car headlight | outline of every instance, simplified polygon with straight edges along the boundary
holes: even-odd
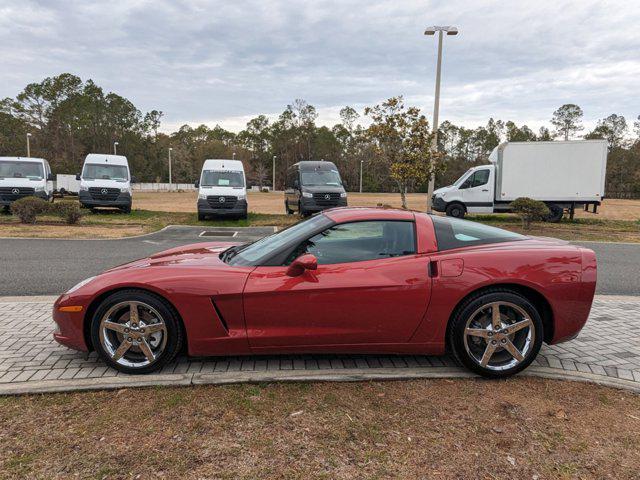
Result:
[[[81,185],[79,189],[81,191],[88,191],[88,187],[87,186]]]
[[[36,186],[35,188],[35,192],[44,192],[45,188],[44,186]]]
[[[313,196],[313,194],[309,192],[302,192],[302,196],[306,198],[312,198]]]
[[[246,195],[242,194],[241,194],[237,196],[237,200],[244,200],[246,199]]]
[[[124,187],[120,189],[122,193],[127,193],[131,194],[131,188],[129,187]]]
[[[340,195],[341,198],[346,198],[347,196],[347,192],[342,192]]]
[[[198,196],[199,199],[205,199],[207,198],[207,194],[205,193],[199,193]]]
[[[77,290],[83,286],[87,284],[95,278],[97,277],[93,276],[83,280],[75,285],[66,292],[68,294],[73,292]]]

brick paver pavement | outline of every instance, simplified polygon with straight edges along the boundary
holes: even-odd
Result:
[[[448,357],[373,355],[306,355],[194,358],[180,358],[157,374],[142,376],[123,375],[105,366],[94,352],[88,355],[68,349],[53,342],[52,335],[51,299],[25,297],[12,299],[0,299],[0,394],[59,391],[130,386],[230,383],[246,381],[323,380],[449,377],[471,376]],[[549,377],[593,381],[640,391],[640,297],[614,297],[598,296],[595,300],[589,321],[578,338],[566,343],[544,347],[535,362],[525,373]]]

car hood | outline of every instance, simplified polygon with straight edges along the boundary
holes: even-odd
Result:
[[[0,179],[0,186],[5,187],[22,187],[33,188],[44,185],[44,179],[40,180],[31,180],[27,178],[21,177],[5,177]]]
[[[444,194],[455,189],[455,187],[453,186],[447,186],[439,188],[433,191],[434,195],[439,195]]]
[[[232,246],[240,244],[236,242],[205,242],[176,247],[155,254],[149,257],[138,260],[110,269],[106,272],[111,272],[133,268],[137,268],[161,266],[187,266],[192,267],[201,265],[209,267],[218,266],[222,267],[227,265],[219,258],[220,253]]]
[[[332,186],[328,185],[310,186],[303,185],[302,187],[303,191],[314,193],[341,193],[346,190],[341,186]]]

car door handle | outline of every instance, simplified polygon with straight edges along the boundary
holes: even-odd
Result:
[[[487,192],[490,190],[486,189],[482,189],[483,192]]]

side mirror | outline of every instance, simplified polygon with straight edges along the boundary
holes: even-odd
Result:
[[[75,177],[77,181],[80,181],[81,180],[81,176],[79,173],[75,175],[77,176]]]
[[[194,186],[195,188],[199,188],[200,183],[197,179],[197,181],[195,181]]]
[[[295,277],[303,274],[307,270],[317,270],[317,258],[312,254],[303,254],[292,262],[288,268],[286,273],[288,276]]]
[[[295,180],[294,181],[293,186],[295,189],[299,189],[300,187],[299,181],[297,179]]]
[[[54,181],[54,177],[52,173],[49,173],[47,177],[47,181]]]
[[[135,176],[131,176],[130,183],[132,184],[137,183],[137,180]]]

